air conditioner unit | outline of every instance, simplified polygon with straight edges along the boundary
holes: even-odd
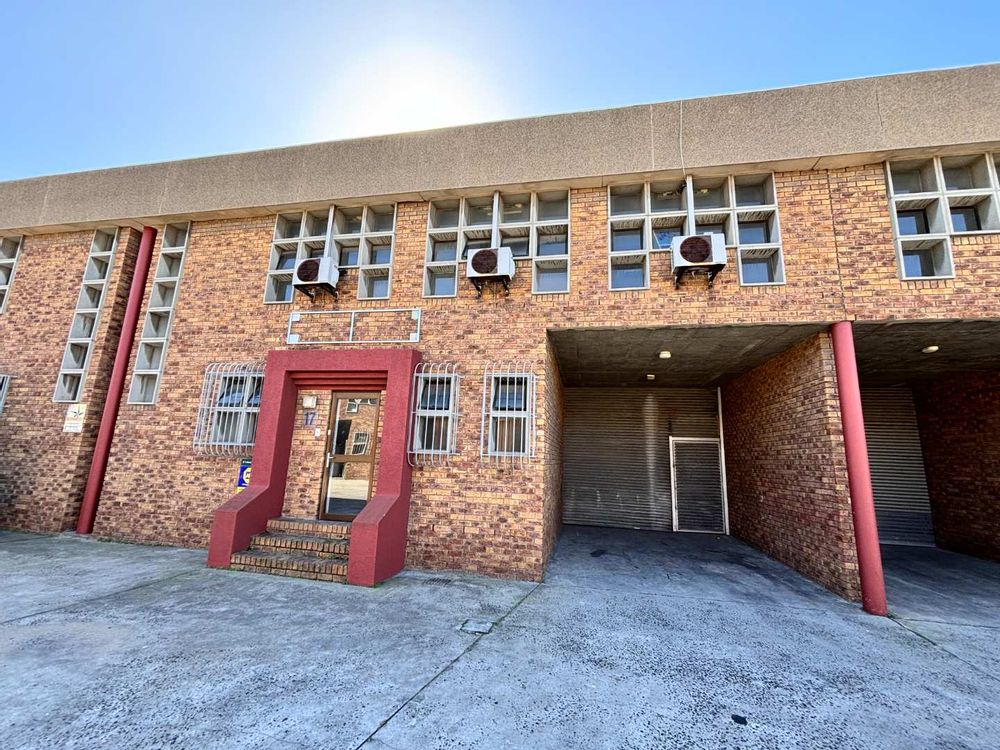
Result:
[[[480,294],[485,283],[491,281],[500,281],[509,295],[509,283],[515,274],[515,264],[512,251],[509,247],[479,248],[468,253],[466,274]]]
[[[333,294],[337,292],[336,288],[340,274],[337,264],[332,257],[323,256],[315,258],[306,258],[297,262],[293,276],[293,287],[311,297],[315,296],[317,290],[323,289]]]
[[[703,234],[673,237],[671,245],[673,269],[674,269],[675,287],[679,286],[680,280],[684,273],[701,272],[707,273],[710,287],[715,277],[726,265],[727,259],[725,236],[720,233]]]

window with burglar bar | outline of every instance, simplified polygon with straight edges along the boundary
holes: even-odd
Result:
[[[209,364],[206,372],[194,441],[195,452],[219,456],[242,455],[249,456],[252,452],[257,428],[263,381],[263,365],[257,363]]]
[[[527,462],[533,457],[535,449],[535,412],[536,376],[524,365],[498,364],[487,368],[484,374],[483,417],[481,440],[481,455],[484,462],[519,464]]]
[[[448,363],[420,363],[415,370],[413,386],[413,409],[411,423],[410,459],[412,465],[426,465],[447,464],[449,456],[457,453],[457,430],[459,411],[459,390],[460,376],[455,365]]]
[[[353,436],[352,451],[352,455],[363,455],[367,453],[370,442],[370,433],[368,432],[359,431]]]

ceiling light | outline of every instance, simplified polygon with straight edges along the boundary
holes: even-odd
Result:
[[[658,355],[660,359],[668,359],[672,356],[670,351],[666,350],[661,350]]]
[[[651,373],[647,373],[645,378],[649,381],[651,381],[655,380],[655,374]]]
[[[939,346],[935,345],[931,345],[923,348],[921,352],[927,354],[934,353],[939,351]]]

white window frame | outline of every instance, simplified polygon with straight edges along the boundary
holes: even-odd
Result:
[[[255,405],[251,404],[251,396],[258,391],[255,384],[259,383],[259,393],[263,396],[264,365],[256,363],[213,363],[206,367],[193,444],[196,453],[215,456],[250,456],[254,447],[260,411],[260,401]],[[216,438],[216,430],[220,416],[226,421],[225,429],[234,428],[233,433],[238,437],[247,434],[247,420],[252,416],[255,421],[250,440],[220,440]],[[239,391],[242,395],[240,404],[234,406],[218,404],[221,398],[235,389],[225,387],[243,380],[243,385]]]
[[[3,314],[10,298],[15,278],[17,266],[23,243],[23,236],[0,236],[0,269],[5,269],[5,279],[0,285],[0,314]]]
[[[1000,154],[976,152],[962,155],[918,157],[892,160],[885,163],[885,173],[898,276],[903,281],[921,281],[951,279],[955,277],[953,246],[953,237],[1000,234]],[[965,189],[948,189],[945,179],[945,170],[962,161],[980,162],[980,185]],[[955,231],[951,209],[976,206],[985,202],[990,226],[976,230]],[[934,275],[907,276],[904,255],[910,251],[929,251],[938,253],[938,257],[932,259],[936,267]],[[897,192],[893,171],[921,171],[921,179],[929,178],[934,183],[920,192]],[[927,221],[927,232],[919,234],[901,234],[899,227],[898,213],[912,210],[924,211]]]
[[[358,269],[358,281],[356,295],[359,300],[388,300],[392,293],[392,270],[395,257],[395,233],[398,203],[373,204],[360,205],[338,204],[319,210],[284,212],[276,215],[264,294],[264,304],[291,304],[294,300],[294,288],[288,300],[274,299],[274,290],[278,282],[292,283],[295,267],[301,260],[311,257],[333,257],[342,275],[349,269]],[[373,296],[364,294],[372,278],[387,278],[387,292],[385,296]],[[389,246],[390,257],[388,263],[372,263],[372,248]],[[358,256],[357,263],[342,263],[341,251],[345,248],[356,248]],[[292,268],[278,268],[281,255],[295,252]],[[390,214],[392,219],[390,229],[377,228],[378,217]],[[354,215],[358,215],[357,232],[352,229]]]
[[[727,251],[733,251],[740,286],[751,287],[785,285],[786,281],[779,212],[774,173],[756,173],[710,177],[689,175],[637,183],[624,182],[607,187],[608,224],[607,229],[608,264],[608,290],[614,292],[648,291],[651,279],[650,256],[656,253],[671,253],[671,247],[654,247],[657,229],[679,228],[682,236],[696,234],[699,222],[724,225]],[[743,265],[745,258],[776,256],[775,280],[766,282],[748,282],[744,280]],[[642,263],[644,270],[644,284],[637,286],[613,287],[613,266]],[[615,191],[632,188],[640,187],[640,207],[639,211],[612,213],[612,203]],[[739,242],[739,225],[741,221],[748,223],[768,222],[770,235],[766,243],[755,244]],[[637,250],[613,251],[613,239],[615,230],[639,229],[641,245]],[[737,187],[747,182],[762,185],[767,199],[764,204],[738,204]],[[695,192],[702,189],[721,189],[724,205],[717,207],[700,208],[696,206]],[[677,207],[666,210],[654,210],[653,193],[672,188],[672,193],[680,193]]]
[[[415,369],[413,377],[412,394],[413,402],[409,427],[410,431],[408,443],[410,465],[417,466],[447,465],[451,456],[458,454],[458,427],[460,415],[460,387],[461,377],[456,364],[448,362],[443,363],[419,363]],[[444,447],[425,447],[420,443],[419,436],[422,432],[421,427],[425,420],[446,419],[445,437],[446,443]],[[448,381],[448,406],[442,409],[421,407],[425,389],[430,382]]]
[[[174,313],[180,289],[191,227],[190,222],[166,224],[161,235],[159,254],[151,292],[147,305],[129,392],[128,404],[154,405],[158,399],[174,317]],[[172,290],[167,304],[157,304],[163,302],[166,289]]]
[[[571,194],[569,190],[555,189],[536,191],[495,191],[491,193],[433,200],[428,203],[427,230],[423,282],[423,297],[435,299],[452,298],[458,296],[461,281],[465,278],[464,272],[468,244],[478,242],[488,242],[487,248],[503,246],[505,236],[528,237],[528,255],[514,256],[515,264],[530,265],[533,295],[568,294],[571,288]],[[538,268],[565,267],[566,290],[539,291],[537,282]],[[527,197],[529,204],[528,218],[524,220],[503,221],[503,202],[505,198]],[[566,252],[560,255],[538,256],[539,237],[545,234],[566,234]],[[455,290],[452,294],[437,295],[431,294],[430,278],[435,271],[450,271],[454,274]],[[433,261],[434,241],[455,241],[455,261]],[[457,202],[458,223],[439,226],[435,216],[440,205]],[[555,202],[565,202],[564,216],[548,219],[540,218],[540,206],[548,198],[555,198]],[[490,205],[491,220],[490,224],[469,222],[470,205]]]
[[[13,376],[8,374],[0,374],[0,414],[3,413],[7,396]]]
[[[93,352],[93,342],[99,329],[103,307],[113,271],[119,235],[119,227],[106,227],[95,230],[80,285],[80,290],[63,353],[53,395],[53,403],[79,403],[83,398],[88,370]],[[77,386],[71,391],[66,384],[75,381]]]
[[[493,363],[485,369],[483,379],[483,396],[481,434],[481,459],[482,463],[505,464],[517,466],[527,464],[535,457],[537,377],[525,363]],[[525,408],[521,410],[497,409],[493,402],[498,389],[523,380],[525,391]],[[515,421],[522,421],[522,451],[503,451],[496,449],[497,429],[502,423],[508,426]]]

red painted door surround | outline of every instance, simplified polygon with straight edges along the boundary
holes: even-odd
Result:
[[[264,531],[268,520],[282,513],[299,389],[326,389],[342,391],[385,391],[380,462],[373,497],[353,521],[348,564],[348,583],[371,586],[403,570],[405,558],[412,471],[407,460],[407,424],[412,404],[411,378],[415,367],[421,360],[420,352],[412,349],[366,349],[362,350],[281,350],[268,353],[250,484],[242,493],[235,495],[215,512],[209,545],[208,566],[228,567],[232,553],[249,547],[253,535]]]

